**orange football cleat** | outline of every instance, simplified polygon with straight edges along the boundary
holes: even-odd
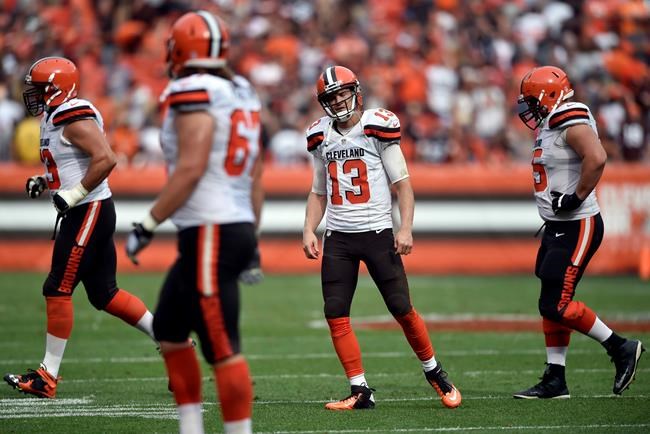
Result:
[[[351,386],[351,394],[347,397],[338,401],[325,404],[325,409],[338,411],[339,410],[349,410],[372,409],[375,407],[374,398],[372,392],[375,390],[364,386]]]
[[[48,372],[43,364],[36,370],[28,369],[28,373],[23,375],[11,374],[6,374],[3,379],[12,387],[24,393],[34,395],[41,398],[55,398],[57,385],[58,381],[61,377],[56,378]]]
[[[427,380],[436,391],[441,398],[443,405],[448,408],[456,408],[462,403],[462,397],[460,391],[454,386],[452,382],[448,380],[448,375],[442,368],[441,364],[439,362],[434,369],[424,373]]]

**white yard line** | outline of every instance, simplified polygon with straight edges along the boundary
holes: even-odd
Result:
[[[484,349],[480,350],[452,350],[443,352],[445,357],[465,357],[510,355],[514,356],[523,355],[536,355],[545,354],[545,349],[543,347],[535,349],[511,350]],[[77,358],[65,358],[62,364],[85,364],[108,363],[114,364],[151,363],[162,363],[162,358],[158,356],[148,356],[144,357],[99,357]],[[244,354],[248,360],[294,360],[317,359],[335,359],[337,355],[332,351],[318,353],[262,354]],[[391,358],[414,357],[413,352],[364,352],[364,358]],[[37,365],[42,361],[35,359],[6,359],[0,361],[0,365]],[[598,348],[588,350],[572,349],[568,353],[586,355],[605,353]]]
[[[397,433],[408,432],[454,432],[477,431],[511,431],[534,430],[559,430],[569,432],[573,429],[603,429],[603,430],[615,428],[639,428],[650,427],[650,424],[589,424],[587,425],[530,425],[508,426],[483,426],[461,427],[440,427],[430,428],[426,427],[410,428],[381,429],[381,432],[393,432]],[[370,428],[366,430],[309,430],[259,432],[256,434],[338,434],[371,433],[377,430]]]

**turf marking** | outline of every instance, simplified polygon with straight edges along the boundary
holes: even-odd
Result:
[[[453,350],[445,351],[445,357],[465,357],[510,355],[514,356],[546,354],[545,349],[543,347],[535,349],[509,350],[486,349],[472,350]],[[101,363],[122,364],[145,363],[162,363],[162,358],[158,356],[147,356],[145,357],[102,357],[64,358],[64,364],[96,364]],[[316,359],[336,359],[336,354],[332,351],[321,353],[267,354],[244,354],[248,360],[293,360]],[[414,353],[405,351],[395,351],[391,352],[370,352],[364,353],[364,358],[393,358],[412,357]],[[42,361],[38,359],[5,359],[0,361],[0,365],[37,365]],[[582,355],[603,354],[602,350],[594,348],[589,350],[574,349],[569,352],[573,355],[578,354]]]
[[[569,432],[572,429],[599,429],[603,430],[615,428],[641,428],[650,427],[650,424],[591,424],[587,425],[531,425],[509,426],[481,426],[459,427],[439,427],[431,428],[427,427],[407,428],[381,429],[382,432],[449,432],[482,431],[512,431],[535,430],[557,430]],[[256,434],[330,434],[334,433],[339,434],[366,433],[376,432],[376,429],[369,429],[363,430],[301,430],[283,431],[259,432]]]

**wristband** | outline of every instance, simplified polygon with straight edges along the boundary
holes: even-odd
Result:
[[[148,213],[141,223],[143,228],[148,231],[153,233],[159,224],[153,217],[150,212]]]

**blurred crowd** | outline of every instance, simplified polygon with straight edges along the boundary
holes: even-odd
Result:
[[[26,117],[22,103],[22,80],[30,65],[41,56],[60,55],[74,60],[81,71],[80,97],[91,100],[102,112],[110,141],[123,165],[160,164],[162,157],[157,137],[160,123],[159,98],[168,81],[165,64],[166,40],[171,23],[186,10],[205,9],[222,16],[230,27],[232,39],[230,58],[233,68],[253,81],[263,101],[264,142],[267,158],[277,164],[309,163],[303,132],[310,123],[324,115],[315,98],[315,82],[325,66],[341,63],[359,74],[366,108],[382,106],[395,112],[401,118],[404,153],[411,162],[436,163],[474,162],[482,164],[529,160],[533,134],[519,121],[516,101],[522,76],[532,67],[545,64],[560,66],[568,73],[576,92],[575,100],[587,103],[598,120],[601,139],[611,160],[650,161],[650,2],[642,0],[356,0],[5,0],[0,17],[0,159],[30,163],[38,161],[38,120]]]

